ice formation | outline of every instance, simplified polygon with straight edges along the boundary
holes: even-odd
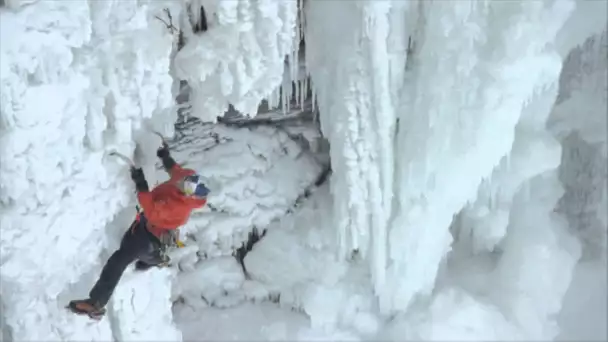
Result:
[[[606,56],[608,52],[608,37],[605,31],[589,38],[583,45],[572,51],[565,63],[565,68],[570,72],[564,74],[562,81],[563,95],[558,100],[549,125],[561,141],[563,146],[560,179],[567,191],[559,204],[559,211],[565,213],[573,230],[580,233],[585,246],[585,258],[599,256],[606,260],[606,244],[608,240],[608,197],[608,131],[608,115],[599,109],[606,108],[608,101],[608,62]]]
[[[588,4],[572,1],[526,2],[477,1],[443,2],[357,2],[327,1],[308,4],[306,31],[307,48],[306,61],[317,94],[323,132],[330,139],[332,168],[340,177],[332,177],[332,191],[335,198],[335,219],[342,255],[355,248],[368,256],[381,308],[385,312],[406,310],[418,295],[430,294],[441,262],[448,251],[452,239],[448,229],[454,216],[466,207],[469,229],[473,229],[475,246],[481,250],[492,250],[505,235],[512,198],[521,184],[535,175],[557,167],[560,154],[559,143],[543,128],[555,100],[562,63],[561,49],[567,44],[571,47],[581,42],[568,41],[566,23],[578,11],[588,10]],[[572,34],[584,39],[602,26],[597,25]],[[332,13],[342,12],[346,20],[337,28]],[[531,40],[529,32],[537,32]]]
[[[97,326],[98,334],[86,328],[86,319],[71,316],[63,310],[64,302],[78,294],[71,292],[74,283],[83,288],[78,295],[84,295],[99,270],[106,233],[104,229],[123,208],[133,203],[127,166],[107,156],[107,152],[113,149],[130,156],[137,140],[143,141],[142,128],[149,124],[166,129],[175,119],[174,98],[175,82],[170,72],[172,59],[176,52],[176,35],[166,24],[170,12],[177,26],[183,4],[179,2],[141,1],[7,1],[1,13],[0,69],[2,102],[2,159],[0,179],[2,208],[2,280],[3,324],[9,325],[14,340],[111,339],[112,329],[105,321]],[[217,11],[220,26],[230,24],[238,44],[239,34],[251,39],[253,34],[267,43],[256,52],[245,49],[239,57],[232,54],[233,66],[247,67],[253,74],[233,91],[250,106],[271,93],[281,82],[276,75],[283,75],[284,55],[291,51],[297,3],[266,3],[248,11],[225,3]],[[237,19],[246,24],[252,16],[265,24],[262,28],[251,27],[240,33],[248,25],[235,25]],[[115,319],[124,319],[123,324],[133,324],[126,310],[116,310]],[[128,221],[122,221],[109,230],[120,231]],[[283,38],[279,44],[272,43],[271,34]],[[222,115],[223,109],[215,112],[206,110],[207,115]],[[229,61],[231,57],[218,55],[222,61]],[[282,15],[283,21],[271,20]],[[252,57],[243,61],[244,53]],[[160,302],[170,306],[168,299]],[[130,331],[128,326],[120,331]]]
[[[216,117],[224,114],[230,104],[243,114],[256,115],[260,100],[271,96],[278,91],[277,86],[283,83],[285,57],[292,54],[296,56],[299,43],[299,33],[296,36],[298,7],[298,1],[193,1],[193,9],[204,5],[209,30],[202,34],[195,34],[186,27],[185,31],[186,42],[175,58],[176,76],[181,79],[187,81],[191,89],[190,98],[193,113],[207,121],[213,121]],[[290,85],[283,93],[283,104],[287,99],[287,95],[292,93]]]
[[[2,190],[2,263],[1,273],[5,319],[15,340],[107,339],[112,334],[107,323],[93,329],[85,329],[85,320],[71,316],[62,308],[72,293],[66,293],[70,284],[79,282],[84,274],[99,267],[99,254],[104,246],[104,228],[130,200],[127,166],[104,156],[112,148],[131,155],[136,131],[145,119],[156,118],[172,105],[172,79],[168,73],[174,40],[154,15],[161,10],[152,3],[144,5],[134,1],[73,2],[45,1],[25,4],[12,1],[15,11],[1,10],[0,74],[2,101],[2,159],[0,179]]]
[[[0,15],[1,164],[0,168],[2,309],[0,328],[15,340],[179,340],[181,335],[169,317],[173,299],[206,296],[222,308],[280,291],[281,302],[308,313],[312,328],[299,337],[315,339],[319,330],[335,330],[335,338],[350,339],[354,330],[361,336],[376,337],[382,314],[397,318],[386,337],[433,339],[555,338],[558,333],[554,320],[582,249],[592,245],[606,259],[605,239],[608,225],[606,178],[606,2],[577,0],[533,1],[476,0],[452,2],[396,1],[144,1],[139,0],[70,1],[5,0]],[[184,286],[170,287],[171,274],[160,271],[134,278],[127,272],[111,303],[109,318],[94,326],[63,311],[63,302],[86,292],[113,242],[131,217],[132,194],[126,166],[106,154],[115,149],[131,156],[136,142],[156,144],[142,129],[149,124],[171,135],[176,114],[173,102],[182,81],[188,82],[192,115],[211,122],[231,105],[240,112],[254,116],[262,99],[285,110],[293,96],[301,103],[309,87],[298,62],[301,38],[306,37],[305,72],[311,79],[323,134],[331,141],[332,199],[299,218],[306,229],[285,229],[286,219],[245,261],[257,281],[242,278],[233,259],[221,258],[199,266],[197,250],[224,257],[253,226],[265,226],[285,212],[321,169],[281,132],[270,130],[237,134],[246,142],[208,152],[203,160],[184,150],[196,167],[206,170],[220,212],[195,215],[183,232],[199,238],[179,263]],[[483,298],[449,286],[435,287],[440,269],[454,241],[469,246],[473,254],[502,253],[493,270],[484,276],[494,285]],[[197,286],[197,279],[211,277],[220,269],[226,273],[213,285]],[[193,27],[201,20],[200,6],[205,8],[206,31]],[[245,153],[236,167],[220,160]],[[343,260],[365,258],[365,270]],[[579,57],[570,53],[591,36]],[[151,291],[131,297],[132,289],[144,286]],[[146,158],[142,159],[147,174],[156,167]],[[266,336],[294,337],[277,329]],[[297,174],[298,178],[280,178],[285,173]],[[467,326],[472,316],[481,322]],[[131,308],[131,299],[142,302]]]

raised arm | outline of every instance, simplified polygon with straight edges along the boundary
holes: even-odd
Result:
[[[131,171],[131,177],[135,185],[139,202],[143,210],[146,215],[155,213],[153,200],[150,192],[149,191],[149,187],[144,175],[142,168],[138,168],[132,167],[130,171]]]
[[[173,158],[171,157],[169,149],[167,144],[163,142],[163,144],[157,151],[157,155],[161,160],[164,168],[166,172],[168,172],[171,176],[172,170],[175,166],[179,167]]]
[[[169,173],[170,178],[179,178],[195,173],[192,170],[183,168],[175,162],[175,161],[171,156],[167,144],[163,143],[162,147],[157,150],[157,155],[161,160],[164,168],[167,173]]]

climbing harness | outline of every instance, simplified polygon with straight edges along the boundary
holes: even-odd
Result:
[[[159,242],[160,256],[164,263],[168,263],[170,259],[168,255],[172,248],[182,248],[186,246],[179,238],[179,231],[175,230],[168,230],[158,238],[157,238]],[[142,223],[147,226],[148,223],[143,211],[139,205],[136,205],[136,216],[134,222],[131,227],[131,232],[133,233],[137,226]]]

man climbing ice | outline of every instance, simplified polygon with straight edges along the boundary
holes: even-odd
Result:
[[[93,318],[99,318],[105,314],[105,307],[127,266],[136,260],[135,269],[142,271],[154,266],[165,266],[168,261],[163,252],[165,247],[177,243],[176,233],[178,228],[187,222],[192,210],[204,206],[206,202],[206,197],[209,191],[201,181],[199,176],[193,170],[184,168],[178,165],[170,155],[167,144],[163,142],[163,146],[157,150],[157,155],[162,161],[163,167],[170,174],[170,179],[150,191],[148,185],[141,168],[131,167],[131,177],[135,184],[138,200],[143,212],[139,213],[129,229],[123,236],[119,249],[113,253],[105,265],[97,282],[90,292],[88,299],[71,301],[68,306],[73,312],[80,314],[86,314]]]

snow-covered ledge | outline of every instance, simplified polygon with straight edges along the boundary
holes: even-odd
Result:
[[[175,276],[176,270],[171,268],[153,269],[142,273],[130,268],[124,273],[112,299],[112,310],[116,318],[114,336],[120,336],[120,341],[182,341],[181,331],[177,329],[173,321],[171,294],[172,280]]]

